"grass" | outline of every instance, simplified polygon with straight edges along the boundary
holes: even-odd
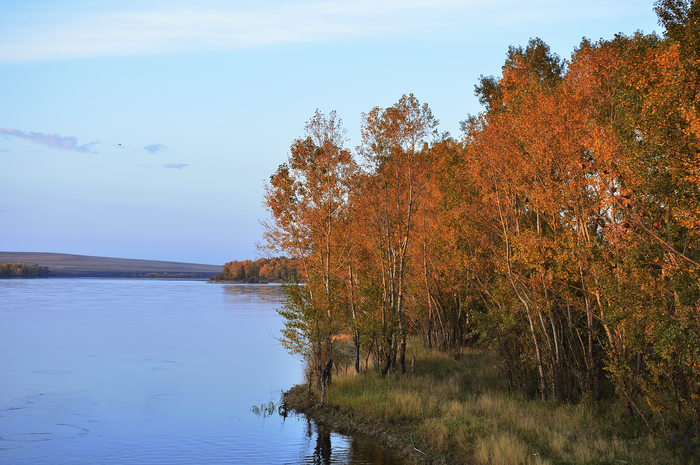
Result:
[[[499,361],[494,354],[480,350],[466,350],[461,358],[442,353],[426,353],[415,344],[408,358],[416,355],[416,371],[405,375],[391,374],[384,378],[371,371],[362,375],[335,375],[324,406],[318,406],[316,398],[303,387],[295,388],[287,399],[291,408],[306,413],[317,421],[340,430],[365,432],[379,437],[388,445],[398,449],[417,463],[523,464],[662,464],[686,463],[680,456],[663,447],[668,440],[651,434],[641,427],[641,419],[625,419],[622,406],[611,401],[594,404],[573,405],[545,403],[508,392],[505,382],[499,372]]]

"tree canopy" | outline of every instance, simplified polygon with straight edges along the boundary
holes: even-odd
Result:
[[[667,0],[656,2],[656,10],[668,33],[664,36],[638,34],[593,42],[586,39],[564,61],[539,38],[509,50],[500,76],[481,77],[475,89],[485,111],[464,121],[461,138],[440,134],[429,107],[410,94],[389,108],[374,108],[362,116],[362,142],[355,157],[343,147],[344,133],[335,114],[312,116],[303,137],[293,142],[290,157],[271,177],[264,197],[272,218],[266,225],[264,247],[298,259],[306,287],[290,284],[283,314],[287,318],[286,341],[315,360],[313,365],[322,386],[337,342],[347,335],[356,343],[355,368],[361,352],[384,374],[395,369],[404,374],[406,336],[415,335],[427,346],[449,351],[474,343],[489,346],[501,356],[505,380],[511,388],[548,401],[578,402],[618,396],[631,415],[641,415],[648,426],[691,433],[700,425],[700,64],[698,49],[700,8],[695,1]],[[645,401],[659,422],[641,413]]]

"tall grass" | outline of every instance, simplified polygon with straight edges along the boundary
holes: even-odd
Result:
[[[410,357],[416,355],[416,371],[405,375],[391,374],[383,378],[371,371],[363,375],[341,374],[335,377],[327,395],[327,403],[361,422],[385,425],[404,437],[403,441],[435,458],[443,456],[450,463],[503,464],[601,464],[605,463],[652,464],[684,463],[681,459],[662,447],[666,440],[650,434],[639,426],[640,421],[625,419],[622,406],[611,403],[568,405],[546,403],[509,392],[499,370],[499,362],[494,354],[479,350],[466,350],[460,358],[446,354],[424,352],[417,343],[411,349]]]

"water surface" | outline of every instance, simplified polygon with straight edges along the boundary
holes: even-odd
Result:
[[[312,463],[387,464],[399,463],[396,458],[367,438],[346,436],[318,429],[303,417],[255,416],[250,407],[278,401],[281,391],[302,381],[301,362],[288,355],[276,339],[283,322],[277,312],[282,288],[272,285],[220,285],[197,281],[107,279],[0,280],[0,464],[109,464]]]

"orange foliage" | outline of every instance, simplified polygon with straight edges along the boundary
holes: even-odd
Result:
[[[637,35],[594,43],[584,40],[565,63],[539,39],[532,40],[525,48],[510,47],[501,77],[482,77],[475,90],[486,111],[465,121],[462,140],[439,135],[429,107],[410,94],[388,109],[375,108],[363,115],[361,155],[366,164],[361,172],[338,138],[328,146],[314,132],[294,142],[290,159],[272,176],[264,199],[273,217],[265,231],[265,247],[295,257],[309,283],[304,291],[290,289],[289,327],[315,331],[317,358],[329,357],[340,334],[351,334],[356,347],[356,368],[361,350],[386,372],[397,368],[403,373],[406,335],[418,334],[427,346],[450,350],[477,341],[500,352],[508,385],[548,400],[569,401],[596,400],[615,391],[631,413],[641,414],[640,401],[646,399],[664,427],[690,432],[700,424],[700,63],[693,48],[700,38],[696,8],[669,14],[669,10],[685,2],[657,1],[660,18],[673,24],[667,37]],[[229,267],[231,276],[247,276],[254,262]],[[260,277],[280,276],[271,263],[258,266]],[[307,129],[321,127],[318,113]]]

